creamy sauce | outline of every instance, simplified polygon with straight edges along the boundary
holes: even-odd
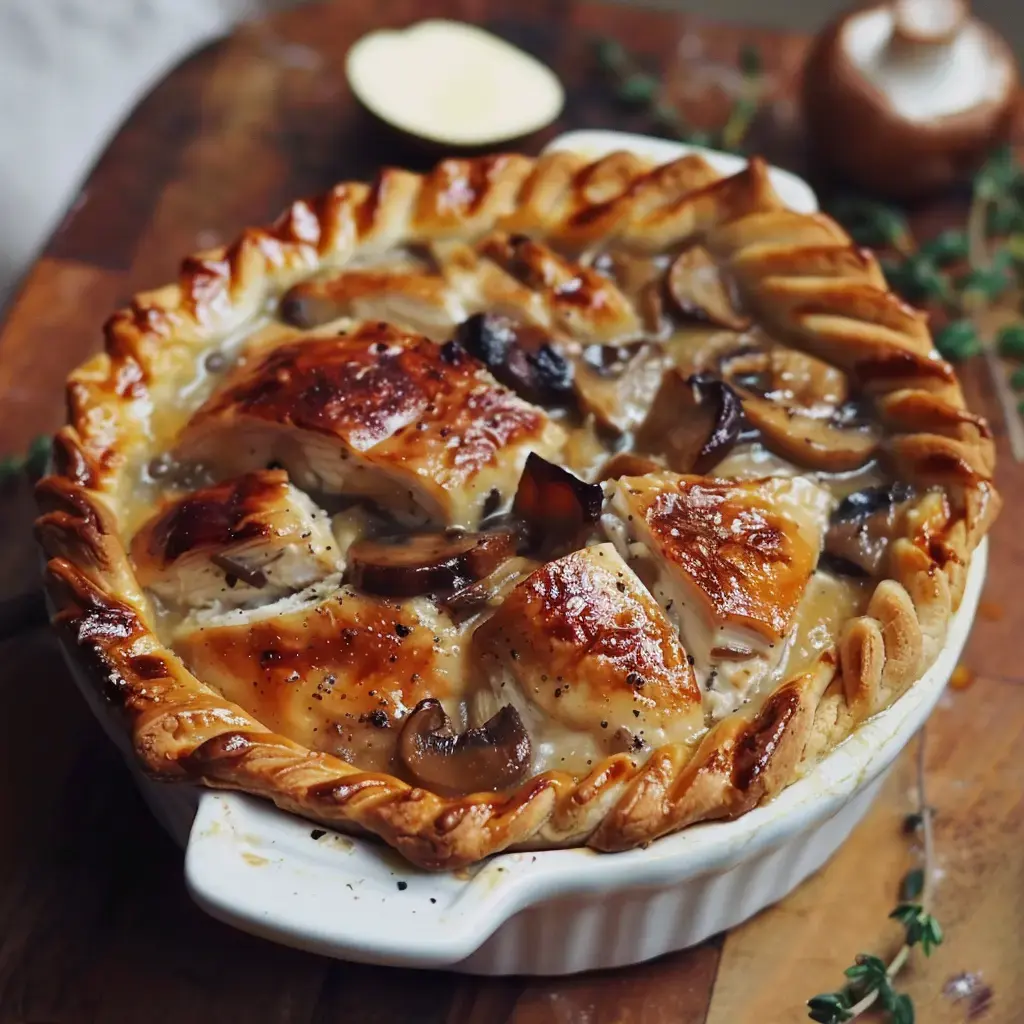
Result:
[[[688,626],[670,611],[674,592],[664,581],[656,558],[639,549],[623,523],[607,515],[586,540],[588,544],[613,540],[673,622],[680,624],[683,646],[700,655],[694,668],[700,689],[706,727],[744,705],[756,705],[782,681],[808,668],[819,653],[835,642],[843,622],[862,611],[874,584],[816,571],[807,585],[790,631],[772,650],[740,634],[711,638],[688,635]],[[507,674],[485,678],[473,666],[471,634],[493,609],[487,607],[457,621],[446,641],[453,664],[466,654],[466,677],[443,698],[456,729],[480,726],[508,703],[516,708],[532,739],[532,772],[559,769],[582,775],[608,755],[625,751],[642,761],[651,748],[627,730],[573,730],[553,721]],[[224,341],[214,353],[199,353],[179,384],[163,382],[176,389],[174,401],[158,402],[152,432],[155,452],[172,449],[175,436],[249,348],[263,350],[300,332],[268,314]],[[652,334],[657,358],[686,376],[714,368],[723,353],[772,343],[756,328],[741,332],[683,321],[664,311]],[[713,470],[715,476],[744,480],[804,475],[818,484],[829,508],[848,493],[879,483],[885,478],[874,462],[846,474],[808,473],[767,449],[749,433]],[[566,433],[560,460],[584,480],[596,480],[611,455],[635,450],[632,429],[618,431],[599,425],[593,415],[581,415],[571,404],[548,412]],[[131,494],[124,503],[122,526],[128,542],[162,500],[214,482],[212,471],[201,465],[178,465],[161,455],[138,466]],[[311,607],[338,590],[339,576],[322,591],[308,587],[293,605],[281,600],[270,610],[258,596],[240,608],[166,606],[154,600],[158,631],[169,641],[198,625],[241,623]],[[410,528],[399,519],[354,496],[328,499],[314,491],[312,497],[331,519],[341,569],[349,546],[360,538],[400,533]],[[418,273],[432,270],[432,261],[417,250],[402,250],[358,266],[410,267]],[[323,710],[312,703],[302,711],[302,736],[323,749],[336,749],[316,739],[315,716]],[[336,321],[308,333],[323,336],[338,332],[350,321]],[[404,769],[394,760],[384,766],[378,749],[372,765],[401,773]],[[708,652],[725,648],[748,652],[741,656],[711,657]],[[245,687],[234,686],[233,698],[246,705]],[[653,395],[639,394],[641,419]],[[656,266],[663,273],[668,259],[657,257]],[[292,466],[293,483],[304,485]]]

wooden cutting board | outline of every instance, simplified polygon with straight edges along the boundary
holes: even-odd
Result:
[[[914,852],[900,825],[912,805],[914,774],[910,755],[901,761],[871,813],[832,862],[782,904],[699,948],[628,970],[564,980],[474,979],[337,963],[278,947],[215,923],[192,906],[182,885],[181,856],[150,819],[124,769],[76,694],[47,630],[34,627],[36,575],[27,487],[15,486],[0,493],[0,626],[13,633],[0,647],[0,1024],[287,1022],[313,1024],[405,1021],[486,1024],[784,1023],[804,1019],[807,997],[837,987],[856,952],[891,953],[899,932],[886,918]],[[63,379],[68,370],[99,347],[101,323],[132,292],[173,279],[181,255],[232,238],[244,225],[269,219],[293,196],[321,190],[337,180],[368,177],[383,162],[424,168],[435,156],[391,137],[356,107],[343,78],[343,57],[352,41],[369,29],[439,14],[480,22],[536,54],[559,72],[568,87],[568,104],[560,123],[530,143],[535,151],[554,133],[572,127],[649,128],[640,117],[611,104],[588,49],[591,35],[614,35],[680,81],[696,51],[733,61],[742,42],[757,44],[773,77],[774,104],[757,131],[769,157],[799,168],[800,136],[792,97],[806,38],[703,24],[670,13],[553,0],[341,0],[296,9],[244,27],[186,59],[142,101],[97,163],[59,228],[26,278],[0,334],[0,451],[15,452],[63,420]],[[1024,482],[1002,446],[1000,483],[1009,507],[995,529],[986,601],[965,660],[976,676],[972,686],[946,695],[927,729],[928,800],[937,808],[938,915],[948,939],[930,960],[916,958],[902,980],[925,1024],[965,1021],[971,1008],[944,993],[952,976],[979,972],[994,994],[981,1020],[1010,1023],[1024,1020],[1024,981],[1020,950],[1024,921],[1024,673],[1014,640],[1023,625],[1016,590],[1024,574],[1024,534],[1015,525]],[[967,368],[969,390],[999,424],[981,376]]]

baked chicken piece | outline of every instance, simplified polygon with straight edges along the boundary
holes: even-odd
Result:
[[[702,684],[721,698],[711,697],[710,704],[720,712],[740,703],[783,658],[803,598],[816,567],[833,499],[827,491],[805,478],[775,478],[735,481],[657,472],[643,477],[624,477],[607,485],[611,500],[603,522],[606,531],[651,590],[666,613],[679,627]]]
[[[490,680],[499,703],[513,702],[535,737],[536,768],[581,767],[584,757],[629,749],[639,751],[669,742],[690,740],[704,728],[701,697],[690,662],[676,632],[647,590],[610,543],[583,548],[543,565],[515,587],[494,615],[475,632],[473,645],[478,664]],[[580,765],[545,759],[544,736],[577,759]]]
[[[461,632],[429,599],[391,600],[365,595],[348,586],[340,587],[338,576],[269,605],[217,614],[195,614],[177,628],[174,645],[194,673],[267,726],[314,749],[333,753],[366,770],[391,770],[403,718],[424,698],[436,697],[458,722],[464,677]]]
[[[178,442],[177,457],[203,463],[232,476],[280,461],[303,489],[371,498],[406,523],[474,528],[484,515],[508,506],[529,451],[552,454],[563,442],[563,431],[542,411],[499,384],[475,358],[454,342],[442,346],[384,323],[370,323],[345,336],[312,336],[251,353],[191,419]]]
[[[229,609],[257,600],[264,602],[298,590],[339,570],[342,561],[328,515],[291,484],[282,470],[266,470],[243,475],[169,500],[139,530],[132,541],[131,554],[139,582],[166,603],[183,609],[215,605]]]

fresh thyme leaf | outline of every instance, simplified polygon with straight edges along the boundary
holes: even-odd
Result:
[[[821,1024],[841,1024],[852,1019],[848,1002],[842,993],[823,993],[808,1000],[809,1015],[810,1019]]]
[[[922,868],[910,870],[904,877],[901,884],[901,899],[905,901],[913,900],[921,896],[924,888],[924,873]]]
[[[935,335],[935,345],[940,354],[946,359],[954,362],[963,360],[977,354],[980,350],[980,340],[975,326],[971,320],[965,318],[951,321],[938,331]]]
[[[994,201],[1011,192],[1021,184],[1022,171],[1015,161],[1012,149],[1008,146],[1002,146],[993,152],[988,160],[976,174],[973,181],[973,191],[981,200],[989,202]]]
[[[920,252],[931,259],[935,265],[942,267],[955,262],[965,260],[968,255],[968,241],[966,232],[959,230],[948,230],[941,233],[921,246]]]
[[[986,215],[986,230],[989,235],[1002,236],[1024,229],[1024,212],[1018,204],[1013,203],[1005,205],[994,205],[990,206]]]
[[[658,92],[658,82],[654,77],[648,74],[638,72],[629,76],[621,82],[617,89],[616,94],[622,101],[632,104],[647,104],[651,102]]]
[[[1007,325],[1000,330],[997,336],[997,344],[1000,354],[1006,357],[1020,359],[1024,359],[1024,323],[1017,322]]]
[[[910,997],[905,994],[898,994],[890,1010],[892,1024],[914,1024],[915,1020],[915,1013],[913,1003]]]
[[[844,196],[836,199],[831,206],[832,215],[841,222],[854,240],[862,244],[881,247],[891,246],[903,252],[909,252],[911,235],[907,220],[901,212],[881,202],[858,196]]]
[[[1024,366],[1019,366],[1014,369],[1010,376],[1010,381],[1011,387],[1015,390],[1024,390]]]
[[[1011,280],[1009,274],[1005,269],[997,267],[972,269],[958,278],[956,282],[965,300],[970,295],[990,302],[1002,296],[1010,288]]]

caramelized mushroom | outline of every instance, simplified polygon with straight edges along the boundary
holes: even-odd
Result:
[[[856,469],[871,459],[878,445],[877,433],[849,416],[848,383],[843,372],[805,353],[774,347],[768,351],[743,352],[722,361],[722,372],[741,399],[744,413],[749,423],[759,431],[766,446],[785,458],[811,469],[840,472]]]
[[[730,386],[719,379],[702,374],[685,379],[675,370],[665,375],[649,414],[637,432],[636,443],[641,450],[663,455],[669,468],[680,472],[706,474],[726,456],[737,440],[742,423],[742,408],[739,398]]]
[[[546,548],[570,541],[576,537],[589,525],[596,522],[600,516],[603,500],[603,491],[600,484],[585,482],[566,469],[548,461],[534,453],[530,453],[521,476],[513,504],[513,514],[525,522],[532,543]]]
[[[751,319],[737,310],[717,264],[707,250],[699,246],[694,246],[681,253],[672,264],[666,278],[666,289],[678,312],[685,318],[701,320],[734,330],[743,330],[750,326]]]
[[[664,371],[665,359],[653,346],[646,343],[618,346],[590,345],[576,362],[575,389],[581,410],[592,415],[600,426],[615,432],[622,433],[634,428],[643,418]]]
[[[478,313],[460,324],[454,339],[485,365],[498,380],[527,400],[542,405],[563,404],[572,392],[573,365],[552,345],[549,337],[541,328],[521,323],[505,316],[491,313]]]
[[[460,734],[453,733],[451,721],[438,700],[428,697],[419,703],[407,718],[399,740],[399,753],[407,769],[417,782],[433,790],[447,794],[502,790],[517,783],[528,770],[531,760],[531,743],[518,712],[510,704],[504,707],[483,725]]]
[[[353,585],[371,593],[396,597],[405,597],[459,589],[485,577],[515,553],[516,537],[512,531],[465,533],[453,532],[419,534],[387,540],[358,540],[348,548],[349,580]]]
[[[824,545],[823,566],[843,575],[876,576],[881,571],[889,544],[899,530],[905,503],[914,495],[910,485],[897,482],[887,485],[869,488],[849,495],[840,503],[832,514]]]
[[[666,468],[649,457],[630,452],[619,452],[612,456],[601,468],[598,474],[598,480],[603,481],[626,476],[640,476]]]

